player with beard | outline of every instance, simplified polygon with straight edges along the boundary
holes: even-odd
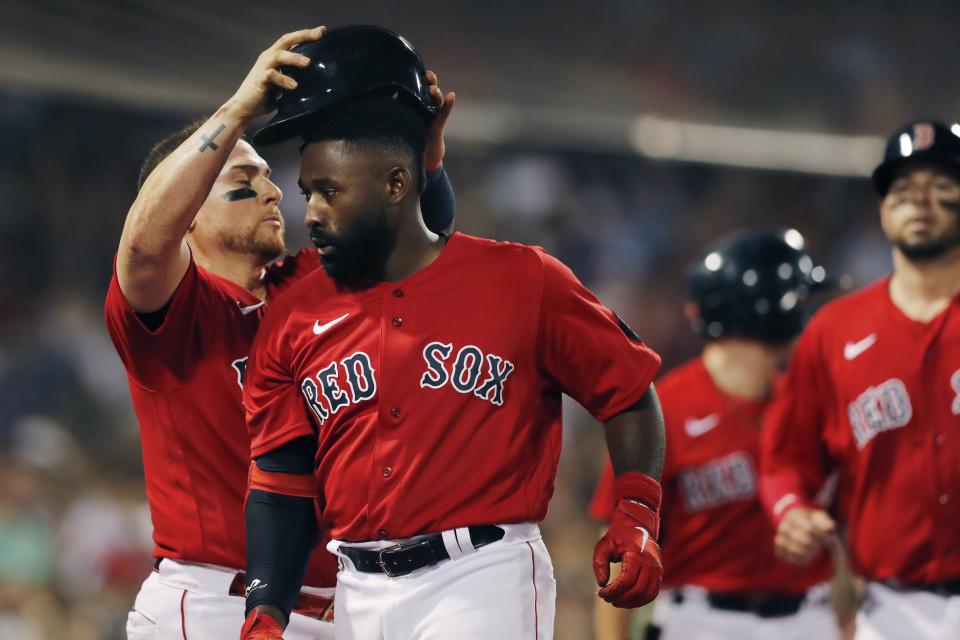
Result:
[[[603,423],[615,474],[616,512],[594,555],[594,569],[606,584],[611,560],[625,568],[600,594],[622,607],[638,607],[657,595],[662,571],[657,543],[664,426],[652,380],[660,359],[562,264],[538,248],[456,234],[447,239],[429,237],[418,223],[418,191],[423,179],[424,105],[393,92],[366,96],[310,119],[276,121],[288,135],[302,137],[300,185],[307,199],[307,220],[324,265],[275,299],[252,348],[244,394],[255,471],[247,507],[248,573],[264,587],[249,592],[245,639],[279,639],[306,559],[305,537],[317,526],[312,501],[318,498],[341,567],[337,582],[337,636],[339,640],[531,639],[552,637],[556,588],[551,562],[536,524],[545,516],[560,453],[562,393],[568,393]],[[343,45],[369,36],[395,41],[401,37],[372,27],[346,27],[338,33]],[[283,463],[264,468],[261,462],[283,447],[291,454]],[[328,39],[307,47],[321,50]]]
[[[270,265],[285,249],[283,220],[278,206],[283,195],[271,179],[269,166],[241,136],[253,118],[273,110],[275,88],[291,88],[290,79],[276,70],[280,64],[305,65],[309,60],[288,50],[299,43],[320,39],[323,28],[287,34],[262,54],[234,96],[204,122],[193,124],[156,145],[142,166],[139,193],[126,218],[105,307],[107,327],[128,373],[132,399],[141,427],[145,477],[154,530],[155,571],[146,579],[128,618],[128,638],[201,638],[234,640],[240,635],[244,606],[246,582],[243,506],[249,470],[249,440],[240,399],[247,358],[266,301],[320,265],[315,250],[306,250]],[[332,638],[332,596],[337,562],[320,544],[313,553],[303,590],[297,593],[287,637],[305,639]],[[425,225],[441,232],[451,225],[453,210],[452,192],[440,168],[443,152],[443,126],[453,104],[453,94],[443,97],[432,74],[428,75],[429,94],[441,113],[432,126],[426,167],[435,170],[424,195]]]
[[[775,545],[781,558],[803,564],[818,556],[842,526],[853,571],[868,580],[866,595],[857,619],[857,640],[943,640],[960,637],[960,467],[960,159],[960,125],[919,120],[892,134],[882,163],[872,175],[880,199],[880,225],[893,246],[892,276],[829,304],[814,317],[800,339],[782,393],[775,402],[762,433],[761,495],[777,526]],[[815,488],[833,471],[839,478],[836,510],[830,513],[814,505]]]
[[[339,283],[360,288],[382,280],[386,266],[384,257],[392,251],[396,242],[396,238],[388,223],[385,211],[381,207],[360,214],[355,222],[338,233],[328,231],[318,224],[311,224],[309,235],[318,250],[323,268],[329,276]]]

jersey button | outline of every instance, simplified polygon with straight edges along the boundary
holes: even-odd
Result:
[[[384,477],[388,478],[392,476],[392,468],[388,466],[384,467],[382,472]]]
[[[393,290],[393,293],[394,297],[400,298],[404,296],[405,295],[403,290],[398,288]]]
[[[385,539],[389,538],[388,533],[385,529],[378,530],[378,534],[381,539]]]
[[[934,436],[934,444],[938,446],[942,445],[943,441],[942,435],[938,434]]]
[[[397,407],[393,407],[390,411],[390,415],[395,419],[399,419],[401,415],[401,410]]]
[[[395,317],[392,319],[392,323],[394,327],[401,327],[403,324],[403,319],[400,317]]]
[[[938,500],[940,505],[945,505],[949,501],[949,497],[948,494],[941,494]]]

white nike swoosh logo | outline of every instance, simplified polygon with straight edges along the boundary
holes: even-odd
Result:
[[[720,423],[720,415],[715,413],[699,419],[689,418],[685,421],[684,426],[685,432],[691,437],[698,437],[706,433],[714,428]]]
[[[875,344],[877,337],[875,333],[873,333],[863,339],[855,342],[847,342],[844,347],[843,352],[844,358],[849,361],[856,358]]]
[[[644,528],[639,526],[635,526],[634,528],[641,531],[642,533],[641,554],[644,550],[650,538],[649,532]]]
[[[349,316],[349,313],[346,313],[341,316],[322,325],[317,320],[313,327],[313,331],[315,335],[320,335],[329,329]]]
[[[256,310],[266,303],[262,301],[258,303],[252,305],[246,306],[242,306],[239,301],[237,303],[239,307],[242,314],[246,315]]]

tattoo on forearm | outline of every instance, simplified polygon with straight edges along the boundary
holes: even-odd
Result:
[[[218,150],[218,145],[214,143],[215,138],[225,129],[225,124],[220,124],[214,132],[210,136],[200,135],[203,142],[199,150],[202,154],[208,147],[214,150]]]

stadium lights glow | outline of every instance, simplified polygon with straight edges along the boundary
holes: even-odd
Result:
[[[543,148],[570,149],[619,153],[631,152],[658,159],[821,174],[866,177],[882,157],[883,139],[873,136],[848,136],[717,125],[671,120],[649,115],[614,114],[588,110],[533,107],[508,103],[463,101],[447,129],[451,139],[479,145],[534,144]],[[222,99],[217,87],[184,89],[176,80],[136,83],[111,68],[90,66],[74,61],[20,56],[0,45],[0,55],[8,64],[0,65],[0,85],[72,95],[83,95],[151,110],[164,109],[192,114],[217,107]],[[951,130],[960,137],[960,125],[953,124]]]
[[[722,266],[723,262],[722,256],[716,252],[712,252],[708,254],[704,260],[705,267],[710,271],[714,272],[719,270]]]
[[[784,241],[791,247],[798,251],[804,249],[804,240],[802,235],[795,229],[790,228],[784,233]]]
[[[882,157],[884,142],[882,138],[874,136],[850,136],[715,125],[670,120],[652,116],[638,116],[632,124],[629,138],[635,151],[643,155],[655,158],[764,169],[771,169],[846,176],[868,176]]]

